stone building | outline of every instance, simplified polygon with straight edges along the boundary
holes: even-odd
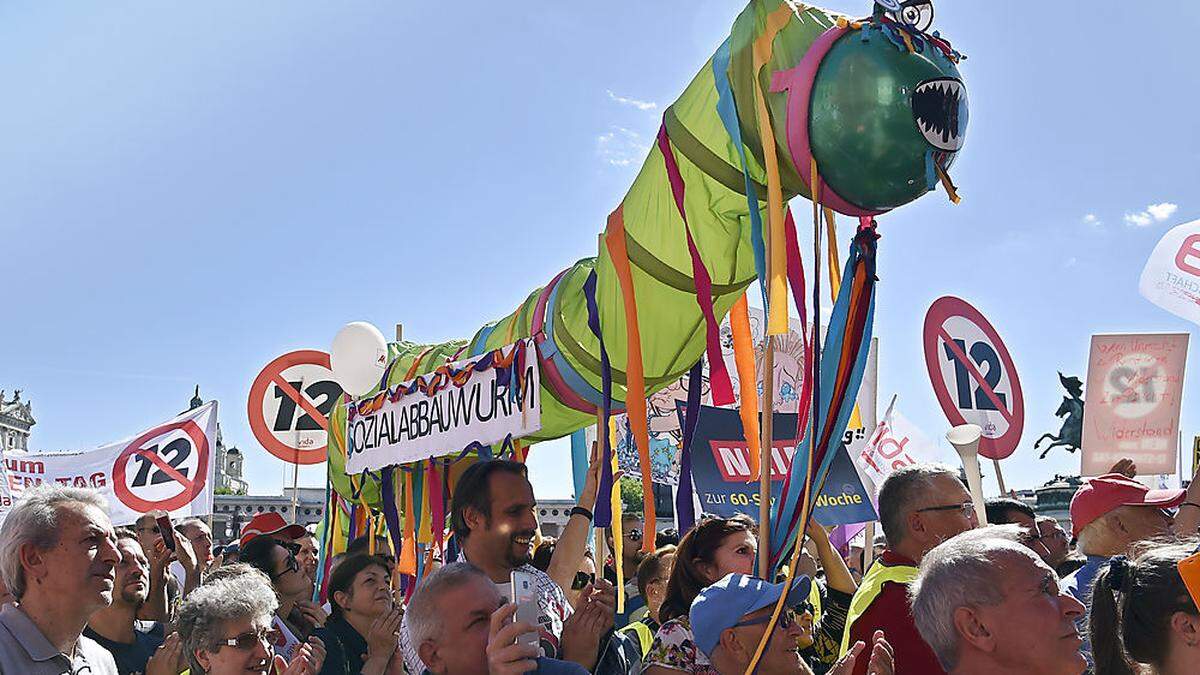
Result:
[[[21,400],[21,390],[15,390],[12,400],[6,400],[6,394],[4,390],[0,390],[0,447],[4,450],[13,450],[28,451],[28,442],[31,432],[31,428],[36,422],[31,411],[31,402]]]
[[[214,473],[214,489],[235,494],[246,494],[249,486],[243,477],[243,464],[244,458],[239,449],[235,446],[227,448],[224,444],[219,420],[217,425]],[[193,396],[189,404],[189,411],[201,407],[204,403],[199,394],[199,385],[197,385]]]

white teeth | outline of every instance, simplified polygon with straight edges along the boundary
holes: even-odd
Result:
[[[953,119],[940,119],[950,115],[942,110],[930,110],[930,96],[936,96],[940,101],[935,106],[943,109],[952,103],[965,100],[964,84],[957,80],[946,78],[926,82],[917,86],[914,91],[914,108],[917,113],[914,117],[920,130],[928,142],[940,151],[953,152],[960,150],[965,141],[955,123],[952,128],[942,128],[953,123]],[[933,118],[922,117],[920,112]],[[915,103],[920,98],[921,104]]]

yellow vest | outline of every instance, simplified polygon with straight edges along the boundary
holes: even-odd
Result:
[[[813,579],[811,585],[808,601],[813,606],[813,626],[819,625],[819,621],[822,613],[822,608],[820,588],[815,579]]]
[[[648,625],[639,620],[631,623],[625,627],[621,628],[619,632],[632,633],[637,637],[641,650],[642,657],[644,658],[653,642],[654,634]]]
[[[906,585],[916,579],[918,568],[914,566],[902,565],[886,566],[880,561],[876,561],[870,568],[853,596],[847,617],[839,655],[843,656],[848,652],[852,625],[870,606],[882,590],[884,584],[888,582],[897,583]]]

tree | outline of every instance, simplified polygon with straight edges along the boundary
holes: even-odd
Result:
[[[623,512],[628,513],[632,512],[639,513],[642,511],[643,503],[643,491],[640,478],[628,477],[621,477],[619,486]]]

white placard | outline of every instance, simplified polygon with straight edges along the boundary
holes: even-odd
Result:
[[[540,382],[536,348],[530,339],[500,349],[506,359],[519,347],[525,352],[520,371],[508,370],[520,380],[519,393],[510,395],[510,384],[500,380],[501,370],[489,367],[473,372],[461,386],[451,382],[429,396],[420,390],[398,395],[411,389],[412,380],[390,387],[385,392],[347,404],[347,472],[352,474],[459,452],[472,443],[490,444],[502,441],[509,435],[518,438],[540,430]],[[449,364],[448,371],[459,372],[489,357],[481,355]],[[417,378],[428,382],[437,372]]]

